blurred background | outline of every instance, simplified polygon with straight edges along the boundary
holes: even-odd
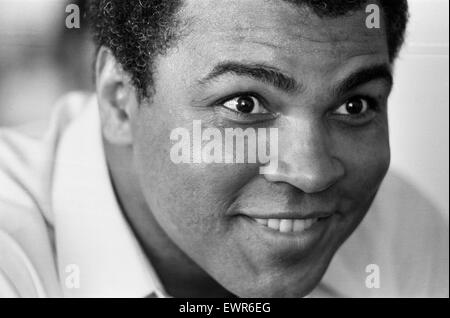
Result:
[[[400,173],[422,191],[442,212],[448,223],[449,217],[449,0],[409,0],[411,18],[406,40],[406,45],[401,53],[396,65],[396,72],[394,90],[389,104],[392,154],[392,169]]]
[[[93,85],[91,68],[94,54],[87,31],[87,23],[81,18],[80,28],[66,28],[66,5],[71,4],[77,4],[80,9],[80,17],[82,18],[85,5],[85,0],[0,0],[0,125],[11,126],[26,124],[44,124],[55,101],[67,91],[76,90],[91,90]]]
[[[396,66],[396,81],[390,104],[390,119],[392,150],[392,168],[417,187],[440,209],[448,223],[449,205],[449,0],[409,0],[411,10],[411,18],[405,47],[401,54]],[[66,92],[74,90],[93,90],[92,67],[94,51],[88,37],[86,22],[82,19],[80,29],[69,29],[65,27],[66,7],[69,3],[79,5],[82,15],[84,10],[84,0],[0,0],[0,126],[45,125],[54,102]]]

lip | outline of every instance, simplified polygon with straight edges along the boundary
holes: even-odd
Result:
[[[241,215],[254,219],[290,219],[295,220],[318,219],[325,219],[333,215],[335,213],[331,212],[314,212],[306,214],[298,212],[284,212],[268,214],[243,213],[242,211]]]

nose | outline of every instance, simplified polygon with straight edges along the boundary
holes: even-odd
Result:
[[[333,154],[333,144],[327,128],[319,122],[308,120],[301,121],[296,120],[290,122],[289,127],[283,129],[279,129],[278,167],[264,176],[268,181],[288,183],[306,193],[315,193],[323,191],[329,188],[339,181],[345,174],[344,164]]]

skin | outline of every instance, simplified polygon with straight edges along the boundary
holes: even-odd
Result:
[[[376,30],[364,28],[365,14],[363,10],[344,17],[321,19],[306,9],[300,9],[286,2],[257,0],[195,1],[188,0],[180,13],[180,18],[189,20],[188,30],[175,46],[156,60],[154,93],[151,100],[139,101],[136,91],[109,51],[101,48],[97,61],[97,88],[107,160],[116,192],[125,214],[169,294],[173,296],[184,296],[297,297],[305,296],[318,284],[335,252],[363,219],[389,166],[390,157],[387,115],[387,101],[391,84],[383,78],[375,78],[340,94],[334,89],[354,72],[375,65],[390,67],[386,37],[383,28]],[[191,130],[193,120],[202,120],[203,127],[227,128],[274,127],[279,129],[279,168],[271,175],[259,175],[260,164],[173,164],[169,155],[173,143],[169,138],[172,130],[181,126]],[[281,215],[284,211],[301,216],[317,212],[328,212],[328,218],[321,223],[316,239],[309,245],[305,237],[295,239],[280,235],[252,221],[251,217]],[[228,73],[207,83],[199,84],[217,64],[225,61],[265,64],[293,78],[301,88],[288,93],[256,79]],[[257,94],[270,114],[262,116],[239,116],[223,107],[224,99],[242,92]],[[361,117],[343,113],[347,100],[358,95],[368,96],[376,101],[377,107],[369,108]]]

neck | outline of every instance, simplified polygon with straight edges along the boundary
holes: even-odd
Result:
[[[183,252],[178,248],[159,225],[147,204],[139,185],[139,181],[134,171],[131,149],[112,145],[104,141],[105,152],[112,182],[119,203],[125,216],[150,262],[157,273],[167,293],[174,297],[228,297],[233,296],[212,278]]]

